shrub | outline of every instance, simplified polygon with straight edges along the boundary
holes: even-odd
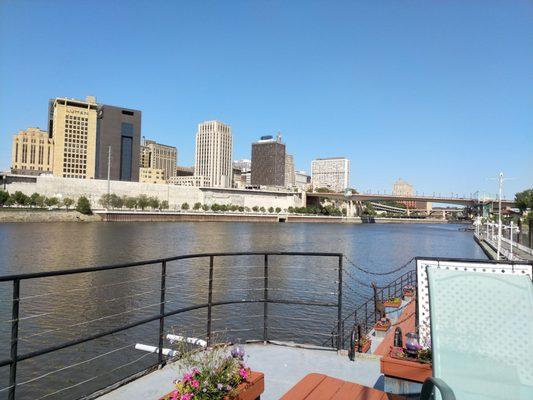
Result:
[[[30,203],[30,198],[26,195],[20,191],[16,191],[13,195],[11,195],[13,199],[13,202],[19,205],[29,205]]]
[[[74,200],[72,198],[66,197],[65,199],[64,197],[63,203],[67,210],[69,210],[70,206],[72,206],[74,204]]]
[[[259,210],[264,213],[266,211],[265,207],[260,207],[260,209]]]
[[[181,207],[182,210],[188,210],[189,208],[189,204],[186,202],[182,204]]]
[[[169,207],[168,201],[164,200],[165,201],[161,201],[160,205],[160,209],[168,209]]]
[[[137,206],[143,210],[147,207],[149,206],[150,202],[149,198],[146,195],[142,194],[143,195],[139,195],[136,200]]]
[[[81,196],[77,201],[76,210],[81,213],[87,215],[91,215],[92,213],[89,200],[85,196]]]
[[[258,212],[259,211],[259,207],[257,206],[253,206],[252,209],[254,212]]]
[[[274,209],[272,206],[268,208],[268,212],[271,213],[275,212],[274,211]]]
[[[131,209],[135,209],[137,206],[137,199],[134,197],[126,197],[123,199],[123,203],[126,208]]]
[[[279,207],[278,206],[275,210],[276,213],[280,213],[281,212],[281,208]]]
[[[6,191],[0,190],[0,206],[4,206],[10,197],[8,192]]]
[[[202,209],[203,211],[207,211],[211,208],[207,205],[205,204],[203,206],[202,204]]]
[[[193,207],[194,210],[200,210],[202,208],[202,204],[200,202],[196,202]]]
[[[154,210],[159,208],[159,201],[157,197],[150,197],[148,200],[148,204],[150,208],[154,209]]]
[[[47,207],[51,207],[56,206],[59,204],[59,200],[55,197],[52,196],[45,199],[45,203]]]

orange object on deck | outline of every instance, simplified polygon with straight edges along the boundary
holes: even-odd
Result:
[[[284,395],[279,400],[383,400],[392,399],[401,400],[406,398],[404,397],[390,394],[371,388],[345,381],[322,374],[312,373],[306,376],[301,380]]]
[[[398,319],[401,323],[397,325],[392,327],[378,347],[373,354],[378,355],[384,356],[389,354],[390,349],[394,342],[394,332],[396,327],[398,326],[402,329],[403,341],[405,344],[406,340],[405,335],[409,332],[415,332],[415,319],[416,301],[412,300],[403,310],[401,314]]]

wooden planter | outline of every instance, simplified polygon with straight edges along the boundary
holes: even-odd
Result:
[[[391,326],[391,324],[390,320],[386,320],[388,321],[384,324],[376,323],[374,326],[375,331],[386,332],[390,329]]]
[[[414,289],[404,289],[403,292],[403,296],[406,297],[410,297],[410,298],[414,297]]]
[[[411,360],[404,360],[391,357],[388,355],[382,357],[380,362],[381,372],[386,376],[422,383],[428,377],[432,376],[432,366],[428,363],[422,363]]]
[[[237,387],[235,396],[230,398],[228,397],[225,399],[230,400],[257,400],[264,391],[264,374],[260,372],[251,371],[250,375],[247,382],[243,382]],[[170,399],[170,393],[158,399],[161,400],[166,400]]]
[[[386,307],[395,308],[399,308],[401,305],[401,301],[397,301],[387,300],[382,304]]]
[[[366,353],[370,350],[371,346],[371,340],[367,340],[363,345],[361,349],[361,353]],[[358,347],[356,344],[356,352],[358,351]]]

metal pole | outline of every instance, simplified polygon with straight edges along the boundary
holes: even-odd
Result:
[[[207,318],[207,343],[209,347],[211,345],[212,317],[212,294],[213,288],[214,256],[210,256],[209,275],[208,301]]]
[[[499,177],[499,195],[498,200],[499,204],[498,217],[498,228],[497,249],[497,260],[500,260],[501,248],[502,223],[501,214],[501,204],[502,194],[503,178],[503,174],[504,173],[500,172]]]
[[[268,281],[268,256],[266,253],[264,256],[264,300],[263,304],[264,308],[263,329],[263,341],[266,343],[268,340],[268,290],[269,286]]]
[[[163,261],[161,271],[160,297],[160,308],[159,331],[159,339],[158,344],[159,342],[158,357],[158,364],[161,366],[163,362],[163,347],[164,327],[164,323],[165,303],[166,276],[166,261]]]
[[[342,332],[342,289],[343,267],[343,255],[339,256],[338,271],[338,323],[337,330],[338,334],[337,343],[337,350],[341,350],[343,346],[341,334]]]
[[[107,176],[107,191],[108,197],[109,199],[110,191],[110,177],[111,159],[111,146],[109,146],[108,149],[108,157]]]
[[[18,333],[19,311],[20,283],[20,279],[15,279],[13,282],[12,316],[11,337],[11,341],[10,356],[11,360],[9,376],[9,387],[8,400],[15,400],[16,379],[17,367],[18,343]]]
[[[514,258],[513,255],[513,235],[514,223],[512,220],[510,223],[510,258],[511,260]]]

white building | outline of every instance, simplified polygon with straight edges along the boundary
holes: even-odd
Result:
[[[206,187],[210,187],[211,183],[208,177],[195,175],[193,176],[173,176],[168,179],[168,183],[180,186]]]
[[[232,135],[230,126],[218,121],[206,121],[198,125],[198,131],[196,135],[195,172],[195,176],[203,176],[209,179],[211,186],[229,188],[232,186]]]
[[[305,191],[310,188],[311,184],[311,178],[307,175],[306,171],[295,171],[295,186],[300,189]]]
[[[326,188],[336,192],[341,192],[348,188],[349,184],[349,172],[350,168],[348,159],[341,157],[334,157],[330,158],[313,159],[311,166],[312,172],[312,184],[313,188]]]
[[[289,188],[293,188],[295,185],[295,173],[294,160],[293,155],[287,154],[285,156],[285,187]]]

